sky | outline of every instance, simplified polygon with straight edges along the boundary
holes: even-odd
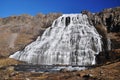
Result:
[[[0,0],[0,18],[16,15],[27,14],[34,16],[39,13],[47,14],[50,13],[67,13],[65,14],[72,13],[79,13],[83,10],[87,10],[93,12],[97,12],[101,11],[106,8],[111,8],[120,6],[120,0]]]

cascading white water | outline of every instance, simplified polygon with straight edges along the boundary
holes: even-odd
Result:
[[[47,28],[41,37],[39,36],[36,41],[33,42],[27,46],[26,46],[24,50],[20,51],[18,51],[14,54],[9,57],[12,58],[13,58],[18,60],[27,62],[29,63],[47,65],[59,64],[66,65],[90,65],[95,64],[95,55],[102,51],[102,44],[101,37],[96,30],[95,27],[90,25],[87,16],[82,14],[65,14],[63,15],[54,21],[51,27]]]

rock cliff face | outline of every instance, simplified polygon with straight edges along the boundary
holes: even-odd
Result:
[[[94,26],[98,24],[102,24],[107,28],[108,32],[120,32],[120,7],[115,7],[117,8],[113,8],[105,9],[101,12],[93,14],[91,12],[87,11],[82,11],[83,14],[87,14],[89,17],[91,21],[92,23],[93,21]]]
[[[90,65],[95,64],[95,55],[99,54],[100,51],[102,51],[102,45],[106,45],[107,44],[102,44],[102,36],[98,34],[98,33],[94,26],[89,24],[88,18],[87,15],[79,14],[64,14],[54,21],[51,27],[47,28],[41,37],[38,37],[36,41],[31,43],[30,45],[26,46],[24,50],[16,52],[16,53],[10,56],[10,58],[14,58],[18,60],[24,61],[30,63],[36,64],[51,65],[55,64],[68,65]]]

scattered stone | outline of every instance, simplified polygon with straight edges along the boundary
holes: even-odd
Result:
[[[70,71],[65,68],[62,69],[58,72],[68,72]]]
[[[77,73],[76,76],[81,77],[81,74]]]
[[[10,71],[14,71],[14,68],[15,67],[11,66],[6,69],[6,70]]]
[[[85,78],[89,78],[94,76],[91,74],[87,74],[82,76]]]
[[[17,73],[13,72],[9,75],[9,77],[16,76],[16,74]]]
[[[103,74],[103,71],[100,71],[100,74]]]
[[[28,78],[24,79],[27,80],[31,80]]]

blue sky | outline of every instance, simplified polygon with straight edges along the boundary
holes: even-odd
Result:
[[[0,0],[0,17],[6,17],[14,15],[18,15],[25,14],[33,15],[33,16],[39,13],[43,13],[44,14],[56,12],[67,13],[79,13],[83,10],[88,10],[92,12],[98,12],[104,9],[105,8],[115,7],[120,6],[120,0]]]

